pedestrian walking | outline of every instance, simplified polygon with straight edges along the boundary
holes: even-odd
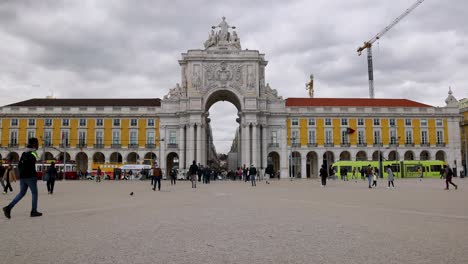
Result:
[[[176,168],[172,168],[171,173],[170,171],[171,185],[176,185],[177,175],[177,170]]]
[[[154,168],[152,168],[148,170],[148,174],[150,178],[151,182],[151,186],[153,186],[155,181],[154,172]]]
[[[102,172],[99,166],[98,167],[96,175],[96,182],[101,182],[101,176]]]
[[[269,180],[273,173],[273,166],[271,165],[267,165],[266,169],[265,170],[265,174],[266,184],[270,184],[269,181]]]
[[[192,188],[196,188],[196,185],[197,177],[199,169],[197,165],[195,160],[193,160],[193,162],[189,169],[190,181],[191,179],[192,184]]]
[[[240,182],[242,180],[243,170],[242,171],[241,167],[238,167],[236,173],[236,177],[235,175],[234,180],[237,178],[239,178]]]
[[[373,174],[373,170],[370,164],[369,164],[366,170],[367,179],[368,179],[369,188],[372,188],[371,183],[372,185],[373,176],[372,178]]]
[[[248,169],[244,163],[243,168],[243,177],[245,182],[247,182],[249,180],[248,175]]]
[[[153,174],[155,178],[153,187],[153,191],[155,191],[157,186],[159,192],[161,189],[161,181],[163,172],[162,171],[161,169],[157,164],[154,169]]]
[[[5,216],[9,219],[11,218],[11,211],[14,207],[24,196],[29,188],[30,188],[32,195],[32,207],[30,215],[32,217],[38,217],[43,215],[37,211],[38,196],[37,187],[37,178],[35,164],[38,156],[36,152],[38,148],[38,142],[37,138],[29,138],[26,151],[22,153],[18,166],[20,174],[20,191],[16,197],[5,207],[3,207],[3,211]]]
[[[377,178],[378,172],[373,170],[372,171],[372,175],[373,181],[372,186],[378,187],[377,186]]]
[[[253,164],[251,164],[249,171],[249,177],[251,181],[252,186],[256,186],[256,179],[257,171],[256,166],[255,168]]]
[[[197,173],[198,177],[198,182],[201,182],[201,180],[203,172],[203,165],[198,164],[198,167],[199,169]]]
[[[52,165],[47,169],[46,176],[47,186],[48,194],[52,195],[54,190],[55,181],[58,175],[54,162],[53,162],[49,165]]]
[[[9,164],[3,175],[3,179],[5,182],[6,183],[3,191],[3,194],[7,194],[8,192],[9,189],[11,191],[9,192],[13,192],[12,185],[11,187],[11,182],[16,182],[16,175],[14,170],[11,164]]]
[[[448,165],[444,165],[445,171],[444,175],[446,180],[446,186],[445,190],[449,190],[449,184],[453,185],[457,190],[458,186],[452,182],[452,178],[454,175],[453,171]]]
[[[321,178],[321,187],[325,187],[326,185],[328,173],[327,172],[326,165],[324,164],[323,163],[319,173]]]
[[[388,182],[388,187],[386,188],[394,188],[394,177],[393,172],[390,166],[388,168],[387,166]]]

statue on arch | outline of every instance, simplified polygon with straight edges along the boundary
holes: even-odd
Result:
[[[223,15],[222,20],[218,26],[212,26],[213,31],[216,28],[220,28],[219,32],[218,30],[219,41],[222,41],[229,42],[229,33],[228,29],[233,29],[237,28],[234,26],[230,26],[225,20],[226,19]]]

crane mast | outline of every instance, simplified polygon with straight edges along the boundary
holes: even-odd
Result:
[[[368,41],[364,42],[363,46],[359,47],[357,50],[359,56],[361,55],[363,50],[367,49],[368,72],[369,82],[369,97],[374,99],[374,86],[373,69],[372,48],[372,44],[381,37],[398,23],[418,6],[426,0],[417,0],[414,4],[407,9],[390,24]]]

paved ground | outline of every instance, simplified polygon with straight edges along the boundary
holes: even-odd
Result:
[[[435,179],[396,180],[397,189],[389,190],[382,186],[369,191],[365,182],[349,182],[331,181],[326,188],[321,188],[318,180],[275,181],[268,185],[261,183],[255,188],[240,182],[217,182],[191,190],[189,182],[178,182],[176,187],[171,187],[167,181],[163,182],[163,192],[152,192],[148,182],[57,182],[54,196],[47,195],[44,183],[40,183],[39,209],[45,214],[39,218],[29,218],[30,194],[12,211],[12,219],[0,218],[0,263],[175,263],[426,263],[468,263],[468,180],[455,178],[460,190],[443,191],[443,181]],[[0,196],[0,205],[4,206],[14,195]]]

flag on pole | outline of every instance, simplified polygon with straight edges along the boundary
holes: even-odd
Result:
[[[352,128],[348,127],[347,130],[347,134],[352,134],[356,131]]]

